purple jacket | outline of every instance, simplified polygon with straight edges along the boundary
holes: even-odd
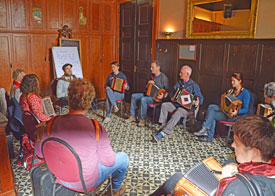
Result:
[[[90,119],[83,115],[79,114],[69,114],[67,115],[59,116],[55,118],[51,127],[51,137],[59,138],[65,141],[72,146],[79,156],[82,162],[83,174],[87,187],[90,187],[95,184],[98,178],[98,162],[106,166],[112,166],[115,161],[115,153],[112,148],[109,141],[106,130],[101,125],[100,139],[97,143],[96,138],[96,134],[95,127],[93,123]],[[39,157],[42,157],[41,145],[44,140],[48,138],[48,136],[44,135],[42,142],[37,142],[35,146],[35,151]],[[80,181],[78,182],[66,182],[72,186],[81,187]]]

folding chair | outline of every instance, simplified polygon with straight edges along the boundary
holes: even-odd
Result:
[[[55,176],[56,176],[56,180],[55,184],[57,183],[70,189],[74,191],[79,192],[85,193],[85,195],[90,195],[95,196],[96,192],[98,192],[102,186],[103,182],[107,182],[107,184],[104,188],[99,195],[100,196],[110,187],[110,195],[112,195],[112,186],[111,175],[100,184],[98,186],[91,188],[87,188],[83,175],[82,170],[82,164],[80,158],[76,152],[68,143],[61,139],[53,137],[51,137],[42,142],[42,152],[47,166],[50,172]],[[75,189],[77,188],[68,187],[60,181],[71,182],[81,182],[82,187]]]
[[[120,104],[120,117],[123,118],[123,112],[126,113],[125,104],[125,100],[123,97],[122,99],[116,100],[116,102],[119,106]],[[104,102],[103,115],[104,118],[105,116],[105,111],[107,108],[107,103],[105,98],[104,100],[105,104]]]
[[[229,142],[231,133],[233,133],[233,129],[232,128],[235,123],[236,122],[226,121],[220,121],[218,122],[226,126],[227,128],[228,126],[228,132],[226,140],[226,144],[229,145]]]
[[[184,135],[184,131],[186,130],[186,125],[187,123],[190,119],[187,118],[191,116],[191,115],[195,115],[194,116],[196,119],[199,110],[199,106],[194,110],[189,111],[187,114],[186,114],[180,119],[179,123],[183,125],[182,129],[183,129],[182,135],[183,133]],[[174,112],[170,113],[170,114],[174,114],[172,113]]]
[[[155,120],[156,116],[156,111],[157,107],[158,107],[162,104],[160,103],[155,103],[151,104],[148,104],[148,108],[147,106],[148,110],[151,109],[153,110],[152,115],[152,123],[155,123],[156,118]],[[148,115],[147,116],[148,118]]]
[[[29,140],[30,145],[33,150],[32,159],[30,169],[34,166],[35,158],[36,155],[35,152],[34,148],[33,143],[35,143],[35,140],[34,133],[36,130],[35,126],[40,123],[40,121],[32,112],[28,111],[23,111],[22,119],[25,130]],[[35,165],[37,165],[42,163],[45,161],[40,161],[40,162]]]

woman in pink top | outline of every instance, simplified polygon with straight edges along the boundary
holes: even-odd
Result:
[[[121,186],[126,173],[129,161],[128,155],[122,152],[116,153],[113,150],[110,144],[106,130],[100,124],[100,134],[99,141],[96,141],[96,130],[95,126],[91,120],[85,116],[85,112],[91,107],[91,102],[94,98],[95,92],[94,88],[90,82],[84,79],[76,79],[70,83],[68,90],[69,109],[69,113],[65,115],[55,117],[50,127],[50,137],[53,137],[59,138],[65,141],[72,146],[79,156],[82,163],[83,175],[88,189],[96,186],[111,174],[112,174],[112,180],[114,193],[113,195],[118,196],[123,194],[125,190],[125,186]],[[61,181],[62,184],[67,187],[74,190],[82,190],[81,182],[67,182]],[[38,156],[42,156],[41,151],[41,145],[45,139],[49,137],[45,134],[42,141],[38,143],[36,143],[35,150]]]
[[[39,85],[39,81],[36,75],[34,74],[27,74],[29,75],[25,75],[21,83],[20,88],[22,94],[20,98],[20,105],[23,111],[29,111],[35,114],[36,117],[41,121],[47,121],[51,119],[52,118],[48,116],[43,113],[42,100],[40,96],[39,97],[40,90]]]

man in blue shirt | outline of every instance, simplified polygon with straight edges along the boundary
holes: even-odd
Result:
[[[163,127],[164,126],[162,130],[158,133],[153,133],[153,139],[157,142],[167,135],[169,135],[173,129],[180,119],[181,118],[187,115],[191,112],[184,108],[174,100],[171,97],[171,102],[167,102],[162,104],[161,109],[161,111],[159,119],[159,123],[161,123]],[[178,88],[182,86],[188,92],[195,96],[194,106],[196,107],[202,104],[203,102],[203,97],[200,90],[199,85],[193,81],[190,77],[192,72],[192,68],[187,65],[185,65],[181,67],[179,75],[180,76],[180,80],[174,85],[174,94]],[[170,112],[174,112],[170,120],[166,123],[169,111]]]

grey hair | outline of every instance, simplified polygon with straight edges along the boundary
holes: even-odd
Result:
[[[13,79],[16,80],[17,80],[19,76],[22,72],[26,72],[22,69],[15,69],[17,70],[13,71]]]
[[[264,85],[264,91],[267,96],[267,97],[272,98],[275,93],[275,82],[270,82]]]
[[[189,74],[190,77],[192,73],[192,68],[188,65],[183,65],[182,68],[187,68],[186,72]]]

